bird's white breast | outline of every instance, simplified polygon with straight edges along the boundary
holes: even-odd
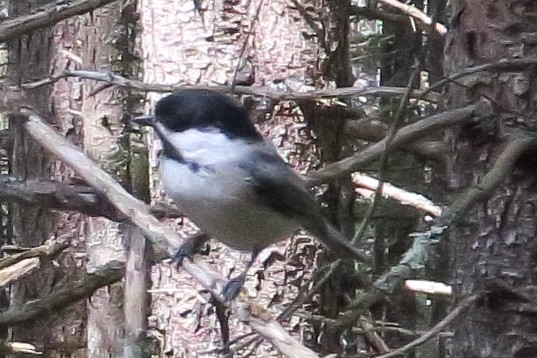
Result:
[[[169,141],[177,147],[187,162],[183,163],[171,159],[161,158],[161,167],[163,184],[166,191],[180,209],[184,212],[204,231],[232,247],[244,250],[255,248],[260,249],[289,236],[299,227],[297,222],[262,205],[251,186],[246,180],[248,175],[238,164],[247,157],[251,149],[250,144],[240,140],[231,140],[219,132],[203,132],[193,129],[178,133],[171,134]],[[193,166],[187,163],[197,163],[197,170],[193,170]]]

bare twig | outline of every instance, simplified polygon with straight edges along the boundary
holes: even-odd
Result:
[[[16,18],[7,20],[0,23],[0,41],[4,42],[10,39],[32,31],[39,28],[47,27],[73,16],[84,14],[110,3],[117,1],[115,0],[78,0],[80,1],[66,2],[61,6],[53,5],[47,10],[28,15],[21,16]]]
[[[254,15],[250,22],[249,30],[243,43],[241,49],[240,54],[233,72],[231,85],[230,91],[233,95],[236,85],[237,76],[240,66],[242,65],[245,58],[246,50],[251,37],[254,32],[255,26],[258,21],[260,12],[263,5],[264,0],[259,0],[259,2]]]
[[[433,21],[430,17],[420,10],[415,7],[401,2],[396,0],[378,0],[382,3],[392,7],[396,8],[406,14],[416,19],[422,23],[433,28],[438,34],[443,35],[447,34],[447,28],[442,24]]]
[[[370,319],[366,316],[362,315],[359,321],[359,326],[363,329],[365,337],[369,342],[372,347],[374,347],[377,352],[384,353],[391,352],[388,346],[380,336],[377,331],[373,330],[372,331],[373,325]]]
[[[34,257],[32,258],[23,259],[17,262],[10,266],[0,269],[0,287],[3,287],[7,285],[25,275],[39,267],[40,262],[39,258]]]
[[[345,125],[345,135],[350,138],[364,140],[370,142],[377,142],[385,138],[387,131],[387,127],[384,123],[367,118],[356,120],[348,120]],[[442,163],[447,149],[445,144],[439,140],[425,141],[418,140],[418,141],[398,149],[411,153],[420,158],[424,158],[432,161],[436,163]]]
[[[423,119],[418,122],[408,125],[400,129],[395,136],[391,145],[393,149],[400,147],[418,139],[422,139],[426,136],[436,133],[442,129],[450,127],[463,123],[474,116],[475,114],[488,113],[488,104],[482,103],[472,104],[466,107],[447,112],[442,113]],[[327,165],[316,172],[308,174],[309,184],[314,185],[345,176],[354,171],[358,170],[365,165],[378,158],[385,152],[387,140],[383,140],[368,147],[360,152],[342,160]]]
[[[533,58],[508,59],[503,59],[494,63],[489,63],[477,66],[465,68],[465,69],[433,84],[429,88],[423,92],[423,95],[440,88],[446,84],[462,77],[468,76],[479,72],[490,71],[511,71],[522,70],[530,66],[537,64],[537,58]]]
[[[496,160],[493,166],[487,173],[479,184],[469,188],[452,203],[446,211],[446,215],[441,215],[446,219],[440,220],[441,225],[446,225],[462,215],[473,205],[477,202],[486,199],[512,172],[513,167],[521,155],[537,145],[537,138],[525,133],[514,133],[506,143],[501,153]]]
[[[388,183],[384,183],[382,190],[382,195],[391,198],[400,202],[401,204],[411,206],[421,211],[423,211],[435,217],[440,216],[442,212],[442,208],[436,205],[430,200],[419,194],[407,191],[392,184]],[[376,191],[378,188],[378,180],[374,178],[361,173],[354,173],[352,177],[355,184],[359,187],[372,191]]]
[[[178,90],[195,88],[200,89],[208,89],[227,93],[231,93],[231,87],[227,86],[193,86],[181,84],[177,85],[152,84],[126,78],[116,74],[104,72],[88,70],[71,70],[34,82],[24,84],[20,86],[23,89],[31,89],[55,83],[62,79],[72,77],[92,80],[109,83],[117,86],[126,87],[148,92],[173,92]],[[253,95],[281,100],[315,100],[323,97],[352,96],[403,96],[406,88],[394,87],[351,87],[321,90],[316,90],[305,92],[298,92],[274,90],[268,87],[252,86],[235,86],[234,93],[241,94]],[[424,99],[431,102],[438,102],[440,98],[440,94],[430,93]],[[422,98],[423,91],[417,90],[412,93],[413,98]]]
[[[97,289],[104,286],[109,285],[120,280],[123,276],[124,270],[124,263],[111,262],[99,268],[91,274],[84,273],[74,277],[67,282],[66,286],[54,290],[45,296],[38,299],[26,302],[22,307],[13,307],[0,313],[0,325],[11,325],[27,321],[33,319],[39,315],[63,309],[68,305],[80,299],[87,298]]]
[[[42,179],[33,179],[24,181],[10,176],[0,175],[0,199],[7,202],[16,202],[23,205],[36,206],[44,207],[54,209],[80,212],[90,216],[101,216],[117,222],[123,221],[127,218],[118,211],[109,201],[90,186]],[[176,208],[165,204],[156,204],[150,208],[151,213],[158,218],[178,218],[183,217],[183,213]]]
[[[36,247],[33,247],[30,249],[21,253],[6,257],[0,260],[0,269],[2,269],[12,265],[25,259],[39,257],[52,256],[56,255],[70,246],[60,242],[52,241]]]
[[[279,351],[287,357],[299,358],[306,357],[319,357],[314,352],[293,340],[289,340],[287,337],[287,332],[275,321],[271,319],[269,314],[265,310],[258,307],[254,307],[244,302],[239,302],[234,306],[234,311],[239,318],[244,321],[248,321],[251,326],[264,338],[271,342]],[[253,310],[261,310],[256,312],[254,318],[252,315]]]
[[[463,299],[446,317],[425,334],[402,347],[395,350],[389,353],[377,356],[376,358],[390,358],[402,355],[409,350],[418,346],[426,342],[431,339],[437,335],[454,320],[460,315],[471,305],[479,298],[479,295],[473,295]]]

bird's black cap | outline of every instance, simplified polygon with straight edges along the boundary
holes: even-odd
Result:
[[[262,136],[258,133],[250,120],[246,109],[232,98],[217,91],[196,89],[189,89],[180,91],[165,97],[158,101],[155,110],[155,120],[160,122],[169,129],[178,132],[194,128],[203,130],[212,127],[218,128],[231,138],[241,138],[253,140],[262,140]],[[150,125],[148,117],[140,117],[139,124]]]

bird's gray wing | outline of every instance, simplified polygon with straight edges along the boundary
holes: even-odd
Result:
[[[302,179],[274,152],[261,151],[254,151],[249,158],[240,164],[241,169],[245,171],[247,181],[255,193],[261,204],[295,220],[304,228],[310,232],[329,249],[340,258],[354,258],[361,261],[367,260],[363,254],[349,243],[338,230],[333,227],[321,213],[317,204],[306,188]]]

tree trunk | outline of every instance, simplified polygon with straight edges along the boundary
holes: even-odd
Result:
[[[122,169],[126,164],[122,161],[125,149],[119,145],[118,138],[122,133],[123,99],[124,93],[119,87],[103,88],[103,84],[84,80],[82,88],[80,110],[84,133],[83,146],[87,154],[101,164],[104,169],[121,180]],[[123,283],[117,283],[108,287],[97,290],[90,299],[88,323],[88,355],[94,357],[119,357],[123,350],[124,326],[125,316],[123,311],[124,301]],[[84,68],[96,70],[114,70],[114,64],[119,55],[117,44],[121,35],[118,26],[122,14],[116,3],[79,18],[79,37],[84,45],[79,55],[84,60]],[[112,260],[125,260],[125,256],[120,225],[105,218],[87,217],[85,229],[89,271]],[[146,312],[131,312],[132,315],[143,315],[142,320],[146,320]]]
[[[535,301],[534,279],[536,262],[535,229],[537,222],[535,211],[535,151],[517,161],[517,165],[487,199],[477,203],[458,225],[450,230],[451,247],[453,255],[453,279],[457,299],[485,290],[489,293],[466,313],[455,328],[454,357],[520,358],[537,356],[535,333],[537,326],[531,302]],[[462,80],[464,86],[454,84],[449,87],[448,108],[457,108],[481,99],[491,100],[496,111],[491,117],[482,118],[480,122],[453,132],[450,145],[453,150],[449,175],[450,188],[455,194],[479,182],[495,162],[508,141],[519,138],[524,130],[534,135],[536,113],[535,98],[535,82],[537,73],[532,66],[525,69],[516,68],[502,73],[480,73]],[[470,66],[525,57],[535,58],[537,54],[536,42],[526,40],[535,35],[535,17],[537,9],[533,1],[501,2],[490,0],[468,1],[452,1],[449,9],[451,30],[446,42],[445,75],[452,75]]]
[[[53,260],[42,259],[39,270],[12,285],[11,305],[22,306],[27,302],[50,292],[53,287],[62,286],[65,282],[69,282],[77,270],[84,270],[84,241],[80,234],[82,222],[80,213],[55,213],[43,208],[12,204],[9,208],[13,227],[13,243],[25,247],[37,246],[52,238],[68,243],[73,246],[74,250]],[[55,51],[58,45],[69,49],[75,41],[75,29],[72,22],[65,21],[52,28],[40,29],[7,43],[9,60],[8,75],[11,82],[17,85],[26,82],[34,81],[49,76],[54,63],[59,67],[66,65],[67,59]],[[59,313],[54,313],[17,326],[13,328],[12,340],[32,343],[48,357],[85,357],[85,333],[86,305],[83,301],[74,304]],[[52,159],[21,127],[11,122],[10,130],[13,139],[10,160],[11,174],[22,179],[55,177],[59,180],[67,180],[73,176],[73,172],[60,162]],[[77,85],[70,82],[61,82],[52,86],[26,91],[25,95],[40,115],[64,133],[70,132],[75,126],[67,112],[71,103],[70,94],[77,93]],[[11,1],[9,13],[13,17],[32,12],[50,2],[44,1]],[[75,142],[81,138],[75,129],[70,137]]]

